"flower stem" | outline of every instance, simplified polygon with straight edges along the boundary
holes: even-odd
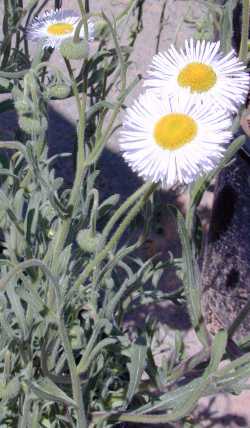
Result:
[[[250,0],[243,0],[242,17],[242,23],[241,40],[240,51],[239,56],[242,61],[246,63],[247,59],[248,49],[248,44],[249,24],[249,20],[250,4]]]
[[[104,242],[112,230],[115,224],[120,218],[130,207],[130,206],[134,204],[142,194],[146,191],[148,187],[148,183],[144,184],[129,197],[115,212],[104,228],[102,235]]]
[[[82,284],[83,284],[88,277],[96,266],[103,261],[109,252],[117,243],[121,237],[128,226],[138,214],[150,196],[156,188],[158,184],[152,183],[148,183],[145,187],[145,193],[141,199],[136,203],[125,218],[121,223],[117,229],[113,236],[103,249],[103,250],[98,253],[94,258],[87,266],[75,283],[74,288],[78,288]]]
[[[65,58],[65,63],[69,73],[71,79],[73,92],[76,100],[79,116],[79,122],[77,136],[77,158],[76,173],[73,186],[70,197],[69,202],[69,206],[72,207],[72,214],[77,203],[86,165],[84,161],[85,156],[84,151],[84,135],[86,122],[85,121],[86,98],[86,94],[83,95],[81,100],[75,79],[73,73],[70,62]],[[54,259],[57,259],[62,249],[67,238],[68,233],[70,228],[71,220],[71,216],[63,221],[60,226],[56,237],[56,241],[54,247]]]
[[[88,423],[85,411],[82,394],[81,388],[80,379],[78,375],[75,361],[70,342],[68,336],[64,321],[63,314],[61,311],[59,314],[59,329],[61,338],[65,353],[68,363],[72,384],[73,396],[74,400],[78,406],[76,410],[77,414],[77,428],[88,428]]]

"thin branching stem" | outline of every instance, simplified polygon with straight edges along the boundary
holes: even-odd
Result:
[[[243,0],[242,13],[242,25],[241,38],[240,51],[239,56],[242,61],[245,62],[247,61],[248,49],[248,44],[249,26],[249,22],[250,4],[250,0]]]
[[[145,193],[143,197],[139,200],[129,212],[128,214],[121,223],[112,237],[108,242],[101,252],[98,253],[94,258],[86,267],[75,283],[74,288],[79,288],[81,284],[84,284],[86,280],[89,276],[95,267],[104,260],[107,256],[109,252],[118,242],[121,237],[128,226],[138,214],[150,196],[157,186],[156,184],[148,183],[145,189]]]

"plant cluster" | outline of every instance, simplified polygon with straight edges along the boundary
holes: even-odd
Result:
[[[242,64],[247,62],[249,1],[243,0],[241,49],[239,62],[234,53],[218,54],[218,44],[192,41],[186,43],[186,52],[179,53],[172,47],[170,52],[156,56],[153,60],[146,86],[151,86],[126,112],[120,133],[121,151],[128,163],[147,181],[122,203],[118,194],[102,199],[97,187],[98,161],[106,144],[117,129],[119,113],[125,109],[126,99],[140,79],[128,81],[127,75],[142,13],[143,1],[130,0],[120,14],[111,20],[103,13],[91,14],[90,2],[78,0],[79,11],[60,9],[62,2],[55,0],[53,11],[41,14],[45,2],[33,0],[24,5],[22,0],[4,0],[3,39],[0,43],[0,91],[8,96],[0,104],[0,114],[16,109],[18,124],[11,140],[0,139],[0,235],[1,243],[0,266],[0,427],[26,428],[31,427],[109,427],[125,423],[181,423],[184,427],[193,426],[189,416],[200,397],[223,391],[237,394],[244,389],[250,372],[250,354],[244,341],[238,345],[242,355],[236,358],[229,349],[230,340],[246,313],[249,305],[239,314],[229,331],[219,331],[214,338],[207,331],[201,311],[201,295],[196,243],[197,235],[196,209],[204,191],[212,180],[232,158],[244,142],[244,137],[237,137],[225,151],[235,129],[230,129],[235,114],[233,128],[238,126],[238,109],[247,93],[249,79]],[[175,207],[170,209],[177,222],[183,252],[180,259],[171,258],[163,262],[152,258],[144,260],[137,251],[145,241],[152,222],[153,195],[160,184],[167,188],[190,183],[190,204],[185,220]],[[187,359],[182,336],[177,332],[169,332],[171,346],[169,354],[160,367],[154,361],[153,348],[158,326],[147,317],[144,327],[135,324],[131,332],[125,318],[136,308],[140,308],[148,302],[169,301],[180,302],[186,301],[191,322],[202,348],[199,353]],[[49,155],[47,136],[48,126],[48,103],[55,99],[63,100],[73,96],[77,107],[75,171],[73,186],[66,186],[63,179],[56,176],[54,166],[58,158],[63,158],[69,154]],[[204,70],[191,70],[197,77],[188,85],[188,61],[195,65],[203,63],[206,55],[210,62],[206,69],[213,82],[213,66],[218,77],[219,98],[214,91],[210,104],[195,95],[197,80]],[[184,286],[173,293],[163,293],[158,286],[162,272],[169,268],[178,269]],[[182,75],[178,80],[182,92],[176,99],[169,89],[177,68]],[[65,63],[64,71],[49,61],[55,48]],[[224,20],[224,12],[232,22],[233,2],[228,1],[219,18]],[[223,27],[222,47],[232,34]],[[121,45],[120,38],[126,29],[127,45]],[[35,46],[35,55],[30,56],[30,40]],[[221,368],[218,364],[225,358],[228,362]],[[238,95],[232,98],[231,91],[235,89]],[[219,99],[219,109],[212,111]],[[171,73],[164,74],[170,65]]]

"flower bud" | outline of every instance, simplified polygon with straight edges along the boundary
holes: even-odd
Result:
[[[63,56],[67,59],[71,59],[75,60],[82,59],[87,59],[88,55],[88,44],[89,43],[84,40],[79,41],[81,42],[75,43],[74,42],[72,38],[68,38],[63,41],[60,46],[60,51]]]
[[[100,236],[100,234],[96,234],[94,237],[90,229],[84,229],[79,232],[77,236],[77,242],[80,248],[85,251],[89,253],[94,253],[96,250],[97,246]]]
[[[71,87],[63,83],[59,83],[57,84],[56,84],[47,88],[46,91],[46,95],[49,97],[47,98],[63,99],[67,98],[70,95],[71,91]]]
[[[0,78],[0,85],[1,89],[5,90],[9,90],[11,86],[11,82],[7,79],[4,78]]]
[[[15,108],[19,114],[23,115],[24,114],[30,113],[32,111],[32,107],[30,102],[24,98],[19,98],[14,101]]]
[[[48,126],[47,120],[44,116],[40,119],[32,118],[34,117],[21,116],[18,121],[19,125],[22,130],[28,134],[34,134],[39,135],[42,131],[46,131],[46,130]]]

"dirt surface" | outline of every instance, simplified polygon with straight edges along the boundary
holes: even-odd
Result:
[[[177,0],[145,0],[141,18],[142,30],[138,36],[132,58],[133,62],[130,69],[129,76],[131,80],[139,73],[144,75],[153,55],[159,50],[164,50],[172,43],[179,45],[195,32],[195,25],[185,21],[185,17],[190,18],[197,22],[206,11],[201,5],[201,1]],[[201,427],[213,428],[228,427],[234,428],[250,426],[250,410],[248,404],[250,397],[250,393],[246,392],[236,397],[223,394],[207,399],[202,399],[195,413]],[[139,180],[127,167],[120,156],[116,137],[115,136],[104,151],[99,165],[102,171],[103,182],[102,187],[106,196],[113,193],[119,193],[124,198],[138,187]],[[69,99],[65,101],[53,101],[50,106],[49,125],[49,141],[51,154],[61,152],[73,152],[75,143],[75,132],[74,125],[77,115],[74,99]],[[189,322],[182,308],[179,312],[171,306],[162,306],[157,309],[157,316],[163,327],[162,342],[159,348],[155,350],[156,358],[160,363],[160,357],[166,348],[164,341],[164,328],[168,326],[178,328],[183,331],[190,355],[194,354],[200,346],[189,326]],[[170,220],[164,213],[164,209],[162,208],[159,223],[161,227],[161,233],[155,232],[151,238],[151,243],[145,251],[156,251],[160,250],[166,254],[170,249],[174,256],[178,255],[179,249],[175,228],[169,224]],[[110,16],[115,15],[127,4],[127,0],[90,0],[91,11],[98,11],[102,10]],[[1,114],[0,130],[10,139],[16,121],[14,113],[6,115]],[[63,175],[66,181],[71,182],[73,173],[73,163],[71,158],[58,165],[58,174]],[[201,205],[205,228],[207,216],[212,203],[212,193],[209,192]],[[63,0],[64,9],[77,9],[77,0]],[[63,68],[64,64],[59,55],[55,52],[52,56],[52,61]],[[184,193],[177,201],[185,212],[186,197]],[[142,88],[140,83],[128,100],[129,104],[135,95],[136,97]],[[172,288],[171,280],[169,276],[166,288]],[[171,200],[172,196],[164,194],[163,200]],[[54,1],[49,1],[46,8],[50,9],[53,5]],[[2,15],[3,2],[0,2],[0,18]],[[37,47],[33,45],[33,52]],[[151,310],[155,312],[155,307]]]

